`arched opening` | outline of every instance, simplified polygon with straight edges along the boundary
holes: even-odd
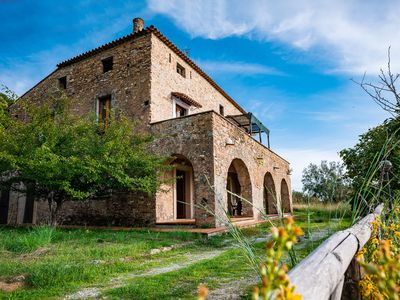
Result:
[[[158,223],[169,222],[173,222],[181,220],[193,219],[194,213],[194,203],[193,199],[194,189],[194,176],[193,167],[190,161],[185,156],[178,154],[173,154],[167,164],[172,167],[163,172],[163,177],[162,179],[164,182],[156,196],[156,219]]]
[[[228,170],[227,179],[227,187],[226,185],[228,204],[227,202],[228,213],[230,216],[239,217],[249,217],[253,216],[252,197],[251,182],[249,173],[247,168],[243,161],[239,159],[234,159],[231,164]]]
[[[191,219],[193,216],[193,169],[192,165],[189,160],[185,157],[181,155],[175,155],[171,165],[173,165],[174,177],[175,179],[173,192],[174,196],[174,213],[175,219]]]
[[[266,214],[277,214],[278,212],[275,184],[272,176],[271,173],[267,172],[264,177],[264,203],[266,211]]]
[[[290,198],[288,186],[285,179],[282,179],[281,184],[281,202],[282,212],[285,213],[289,213],[291,212],[290,207]]]

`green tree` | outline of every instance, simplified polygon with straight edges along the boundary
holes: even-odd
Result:
[[[12,104],[18,99],[17,95],[5,86],[4,85],[0,85],[0,126],[5,126],[5,124],[6,120],[10,117],[9,113],[9,109]]]
[[[36,199],[47,199],[49,206],[50,212],[50,222],[55,225],[58,212],[66,200],[83,200],[113,190],[132,191],[142,193],[153,194],[157,191],[159,184],[157,172],[163,167],[163,159],[150,153],[148,149],[148,143],[152,137],[136,134],[133,122],[122,116],[113,119],[105,131],[100,131],[95,116],[79,116],[72,113],[71,101],[65,98],[61,98],[45,100],[41,105],[33,105],[28,102],[19,101],[14,109],[23,110],[25,119],[13,119],[11,126],[6,124],[0,132],[0,185],[4,188],[21,189],[22,182],[24,192],[28,189],[34,193]]]
[[[321,165],[317,165],[312,163],[303,170],[302,179],[303,187],[303,191],[312,197],[316,197],[325,202],[332,201],[337,202],[345,200],[349,192],[349,183],[345,176],[345,170],[343,165],[338,162],[333,162],[321,161]]]
[[[393,166],[389,175],[390,180],[390,187],[393,193],[400,192],[400,117],[387,120],[382,124],[369,130],[365,133],[360,135],[358,143],[354,147],[342,150],[340,155],[344,162],[347,170],[347,175],[351,180],[354,193],[358,193],[365,188],[369,192],[363,194],[363,198],[369,203],[376,193],[370,188],[379,190],[381,184],[381,170],[379,170],[379,162],[385,160],[389,160]]]

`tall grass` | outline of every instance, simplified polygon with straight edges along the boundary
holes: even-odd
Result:
[[[22,231],[25,229],[19,229],[17,228],[12,230],[8,229],[0,229],[0,250],[13,252],[14,253],[28,253],[33,251],[41,247],[44,247],[49,245],[54,237],[55,229],[51,227],[45,226],[38,226],[32,228],[27,231]]]

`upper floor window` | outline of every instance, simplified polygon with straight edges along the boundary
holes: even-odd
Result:
[[[113,57],[110,57],[106,58],[102,60],[103,68],[103,73],[105,73],[113,69]]]
[[[186,77],[185,68],[181,65],[178,63],[177,64],[177,73],[184,77]]]
[[[100,97],[98,100],[98,119],[101,129],[105,129],[109,124],[110,120],[111,108],[111,95],[105,95],[107,96]]]
[[[178,104],[175,104],[175,117],[180,117],[188,115],[188,109]]]
[[[60,89],[66,89],[67,87],[67,77],[65,76],[63,77],[58,78],[58,85]]]
[[[224,115],[224,106],[223,105],[219,105],[219,112],[223,117]]]
[[[173,117],[179,117],[186,116],[190,114],[190,108],[191,106],[180,99],[176,97],[173,96],[172,98],[173,106]]]

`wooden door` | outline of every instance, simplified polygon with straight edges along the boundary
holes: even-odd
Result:
[[[231,216],[236,216],[241,215],[241,200],[237,196],[230,194],[232,193],[227,193],[228,203],[228,214]],[[235,194],[240,195],[241,191],[240,182],[239,182],[237,173],[232,172],[228,172],[227,185],[227,190]]]
[[[186,172],[181,170],[176,170],[176,178],[177,176],[176,185],[176,191],[177,211],[177,219],[182,219],[186,218]]]

